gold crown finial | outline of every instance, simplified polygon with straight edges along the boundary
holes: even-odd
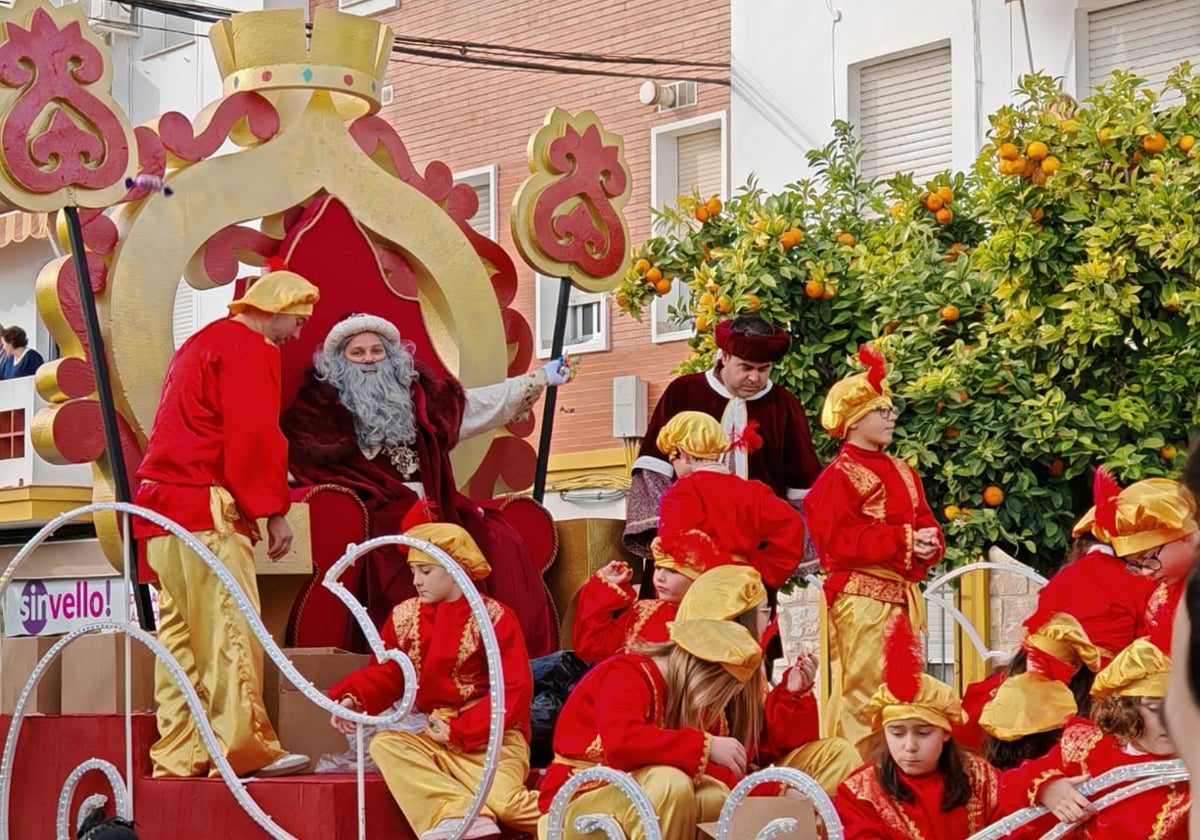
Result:
[[[324,89],[334,94],[340,111],[348,117],[377,112],[380,107],[380,92],[394,38],[391,28],[371,19],[318,7],[309,41],[302,9],[294,8],[237,13],[214,24],[208,35],[224,82],[225,95],[246,90],[278,90],[294,88]]]

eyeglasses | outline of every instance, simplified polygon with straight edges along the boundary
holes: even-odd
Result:
[[[1162,562],[1160,557],[1163,547],[1161,545],[1154,550],[1139,557],[1130,557],[1124,558],[1124,564],[1127,571],[1134,572],[1147,572],[1151,573],[1156,572],[1162,569]]]
[[[871,410],[883,420],[892,420],[897,418],[900,413],[900,408],[896,406],[891,407],[882,407]]]

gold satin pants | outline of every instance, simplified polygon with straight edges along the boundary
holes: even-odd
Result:
[[[444,819],[463,818],[482,778],[486,747],[466,752],[438,742],[422,734],[399,731],[382,731],[371,741],[370,752],[400,809],[418,836]],[[534,832],[539,817],[538,792],[525,787],[529,769],[529,744],[518,730],[506,730],[501,744],[500,758],[492,785],[480,814],[515,830]]]
[[[158,640],[175,657],[197,691],[221,747],[237,775],[245,775],[266,766],[284,753],[262,702],[263,651],[233,599],[211,570],[184,544],[172,536],[151,537],[146,546],[148,563],[160,579]],[[160,739],[151,748],[154,777],[215,775],[216,771],[205,748],[183,694],[160,661],[156,665],[155,692]],[[212,530],[194,534],[217,556],[246,593],[257,612],[260,608],[250,538],[229,530],[227,534]]]
[[[838,786],[856,769],[863,764],[863,760],[855,746],[845,739],[833,737],[816,740],[798,747],[777,763],[777,765],[799,770],[814,778],[826,792],[833,796],[836,792]]]
[[[882,639],[885,626],[891,616],[908,611],[905,606],[842,592],[838,593],[828,612],[830,669],[831,673],[829,702],[822,717],[822,729],[825,736],[842,738],[856,746],[872,732],[871,723],[865,713],[866,706],[882,682]]]
[[[644,790],[658,817],[663,840],[696,840],[696,824],[717,820],[730,788],[710,776],[704,776],[698,785],[683,771],[667,766],[649,766],[633,771],[630,775]],[[576,796],[568,805],[564,813],[563,835],[566,840],[577,840],[583,836],[573,830],[575,817],[595,813],[612,815],[622,827],[628,840],[645,840],[646,835],[642,821],[630,800],[616,786],[606,785]],[[550,820],[547,813],[537,823],[538,840],[546,840]]]

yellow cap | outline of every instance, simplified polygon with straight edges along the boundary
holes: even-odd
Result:
[[[728,621],[700,619],[670,621],[667,625],[670,639],[680,648],[699,659],[719,665],[741,683],[747,683],[761,664],[762,654],[759,646],[748,630],[739,624]]]
[[[680,601],[676,615],[677,620],[703,619],[722,620],[732,620],[765,601],[767,594],[759,572],[751,567],[739,565],[723,565],[705,572],[698,577]]]
[[[678,448],[682,450],[693,457],[705,460],[718,460],[729,449],[730,441],[720,422],[707,413],[696,411],[683,411],[672,417],[661,429],[656,440],[657,447],[664,454],[673,459]]]
[[[490,574],[491,568],[476,543],[467,531],[462,527],[451,523],[430,522],[417,525],[406,531],[404,535],[424,540],[431,543],[449,555],[464,569],[472,580],[481,580]],[[407,561],[410,565],[420,563],[439,565],[438,561],[419,549],[409,548]]]
[[[1150,550],[1182,538],[1196,531],[1196,504],[1190,493],[1178,482],[1163,478],[1152,478],[1137,482],[1120,491],[1116,498],[1115,531],[1097,520],[1095,505],[1075,525],[1072,534],[1078,536],[1089,531],[1102,542],[1110,545],[1118,556],[1124,557]]]
[[[858,351],[858,359],[867,368],[866,372],[846,377],[832,386],[822,407],[820,419],[823,427],[836,438],[843,439],[847,436],[850,427],[875,409],[893,407],[892,392],[885,378],[885,365],[883,356],[877,348],[864,344]]]
[[[1172,661],[1157,647],[1146,638],[1136,640],[1121,652],[1103,669],[1098,673],[1091,689],[1092,696],[1099,697],[1117,696],[1122,697],[1141,697],[1160,698],[1165,696]]]
[[[902,701],[891,692],[885,683],[879,687],[866,706],[866,712],[872,723],[873,732],[881,730],[885,724],[899,720],[918,719],[947,731],[966,722],[967,716],[957,695],[951,687],[927,674],[921,674],[919,688],[911,701]]]
[[[231,314],[238,314],[249,308],[270,314],[310,316],[319,297],[319,289],[297,273],[287,270],[278,270],[267,273],[253,282],[241,297],[230,302],[228,307]]]
[[[1038,670],[1047,676],[1065,683],[1069,681],[1079,667],[1086,666],[1095,673],[1101,666],[1101,652],[1091,641],[1077,619],[1068,613],[1056,612],[1043,625],[1028,634],[1022,645],[1030,655],[1031,670]],[[1059,662],[1047,661],[1040,654],[1047,654]]]
[[[1078,711],[1075,696],[1066,684],[1037,672],[1029,671],[1008,678],[1003,681],[992,698],[984,705],[978,722],[983,730],[998,740],[1010,742],[1026,736],[1062,728]]]

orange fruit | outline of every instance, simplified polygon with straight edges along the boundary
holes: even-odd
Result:
[[[1180,137],[1176,144],[1179,151],[1187,152],[1191,150],[1195,144],[1195,139],[1193,135],[1188,134]]]
[[[719,290],[720,286],[715,282],[709,282],[706,286],[707,291],[715,293]]]
[[[937,188],[937,193],[941,198],[944,204],[950,204],[953,200],[953,193],[950,187],[944,185]]]
[[[723,205],[720,199],[715,195],[710,197],[704,205],[710,217],[718,215],[722,212]]]
[[[723,314],[730,312],[732,308],[732,303],[729,297],[723,295],[717,299],[715,304],[717,311]]]
[[[780,237],[780,243],[785,249],[789,249],[799,244],[803,239],[803,231],[798,228],[793,227],[785,231]]]
[[[940,195],[935,192],[926,196],[923,202],[925,207],[931,212],[938,212],[944,205],[944,201]]]
[[[836,284],[832,283],[826,283],[821,297],[826,300],[832,299],[836,296],[837,290]]]
[[[1177,454],[1177,450],[1175,446],[1171,445],[1166,445],[1159,450],[1159,453],[1162,458],[1166,460],[1174,460]]]
[[[1022,168],[1019,173],[1022,177],[1031,178],[1038,169],[1037,165],[1034,161],[1027,159],[1023,159]]]
[[[904,203],[901,201],[896,201],[891,207],[889,212],[893,218],[898,217],[901,215],[904,209]]]
[[[707,332],[711,327],[711,321],[705,314],[699,314],[695,320],[695,326],[698,332]]]
[[[999,487],[995,485],[990,485],[983,490],[982,496],[984,503],[992,507],[999,506],[1003,501],[1005,497],[1004,491]]]
[[[952,323],[959,320],[960,314],[959,310],[956,306],[950,305],[942,307],[939,311],[939,315],[942,321],[948,323]]]
[[[1062,475],[1064,471],[1064,462],[1059,458],[1054,458],[1049,464],[1047,470],[1049,476],[1053,477],[1057,477]]]
[[[1108,146],[1112,141],[1112,128],[1107,126],[1101,128],[1098,133],[1098,141],[1101,146]]]
[[[1039,166],[1035,166],[1033,170],[1028,177],[1032,183],[1039,186],[1045,184],[1047,179],[1047,175],[1043,169]]]
[[[949,505],[944,508],[943,513],[946,520],[952,520],[958,517],[961,513],[961,509],[955,505]]]
[[[1143,137],[1141,143],[1142,147],[1147,153],[1154,154],[1162,152],[1167,147],[1167,139],[1161,132],[1154,132]]]
[[[1020,152],[1017,146],[1010,142],[1005,142],[1000,145],[997,154],[1000,159],[1010,161],[1015,160],[1019,157]]]
[[[960,404],[966,402],[968,397],[967,393],[963,390],[961,390],[956,393],[957,400]]]
[[[948,427],[944,433],[947,438],[957,438],[960,434],[960,430],[954,427]]]
[[[644,258],[636,261],[633,267],[639,274],[644,276],[647,271],[651,268],[651,264]]]
[[[1049,151],[1047,145],[1041,141],[1033,141],[1026,146],[1025,155],[1029,160],[1039,161],[1046,157]]]
[[[900,326],[900,322],[894,320],[890,321],[883,326],[882,331],[883,335],[890,335],[896,328]]]
[[[838,243],[848,247],[852,247],[856,245],[856,241],[854,236],[848,232],[843,231],[837,234],[836,239]]]
[[[945,406],[945,401],[939,400],[935,405],[935,414],[940,414]]]
[[[700,296],[696,304],[701,308],[705,308],[713,306],[715,302],[714,296],[711,293],[707,292]]]
[[[703,205],[699,205],[694,212],[694,216],[696,220],[702,223],[706,222],[709,218],[709,214],[707,208]]]
[[[1075,135],[1078,131],[1078,124],[1076,119],[1071,118],[1062,121],[1061,126],[1063,132],[1069,135]]]
[[[653,283],[654,290],[657,294],[662,295],[669,293],[672,287],[672,282],[670,278],[662,278]]]
[[[756,294],[748,294],[746,297],[747,308],[751,311],[757,311],[760,306],[760,300]]]
[[[805,283],[804,290],[807,297],[815,299],[823,297],[824,293],[824,286],[819,280],[810,280]]]
[[[652,285],[657,283],[663,279],[662,271],[656,267],[651,267],[644,271],[644,279]]]
[[[1043,208],[1039,207],[1035,207],[1031,209],[1030,214],[1033,220],[1033,221],[1037,222],[1042,220],[1044,216],[1044,212]]]
[[[616,295],[616,302],[619,308],[623,308],[627,306],[629,302],[628,294],[621,292]]]
[[[1138,164],[1142,161],[1143,157],[1140,151],[1135,150],[1131,156],[1131,163],[1136,166]]]
[[[1047,175],[1051,175],[1060,169],[1061,165],[1061,161],[1056,157],[1051,155],[1044,158],[1041,162],[1042,171]]]
[[[998,173],[1004,175],[1012,174],[1011,169],[1011,162],[1006,160],[1000,160],[996,167]]]
[[[935,218],[938,223],[942,225],[948,224],[952,219],[953,215],[951,210],[947,207],[943,207],[935,212]]]

